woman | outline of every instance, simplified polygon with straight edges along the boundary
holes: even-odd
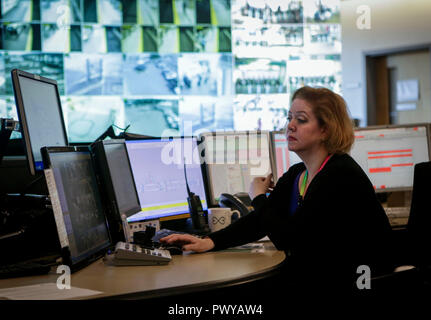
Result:
[[[368,285],[365,270],[372,277],[392,271],[390,243],[391,227],[384,211],[377,199],[371,183],[361,168],[348,154],[354,140],[353,127],[343,98],[327,89],[304,87],[296,91],[293,96],[286,129],[289,150],[296,152],[303,162],[293,166],[281,177],[267,198],[266,193],[272,189],[271,175],[253,180],[249,193],[255,210],[226,228],[200,239],[189,235],[172,235],[161,240],[168,243],[180,241],[184,243],[183,249],[198,252],[223,249],[257,240],[267,235],[279,250],[284,250],[287,257],[283,273],[286,281],[286,286],[294,290],[351,290]]]

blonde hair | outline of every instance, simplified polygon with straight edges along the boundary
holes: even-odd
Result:
[[[320,127],[325,128],[326,130],[326,138],[323,143],[329,153],[348,153],[350,150],[354,142],[354,131],[352,121],[350,118],[345,100],[339,95],[326,88],[314,88],[306,86],[297,90],[292,97],[292,101],[298,98],[307,101],[310,105],[312,107],[313,113],[318,120]]]

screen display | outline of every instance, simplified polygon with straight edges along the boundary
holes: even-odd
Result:
[[[42,157],[40,151],[41,147],[48,146],[67,146],[67,141],[63,127],[63,120],[60,112],[61,108],[59,104],[57,87],[53,84],[29,78],[23,76],[19,76],[19,83],[22,96],[22,102],[24,109],[30,139],[31,149],[36,170],[42,170],[43,166]]]
[[[273,172],[274,176],[274,180],[275,182],[293,165],[302,161],[296,153],[288,150],[288,144],[285,133],[281,133],[273,132],[272,135],[273,154],[275,167]]]
[[[126,216],[132,213],[135,213],[133,209],[140,208],[139,200],[136,194],[134,182],[129,163],[126,147],[124,143],[116,143],[114,144],[105,144],[104,146],[110,174],[120,214],[125,214]]]
[[[269,132],[264,132],[258,133],[254,131],[233,133],[217,132],[214,134],[206,134],[202,136],[204,145],[205,155],[211,200],[211,205],[216,205],[221,194],[224,193],[234,194],[240,192],[248,192],[253,178],[267,175],[271,172],[269,138]]]
[[[412,188],[413,184],[414,164],[429,161],[429,150],[427,132],[426,126],[412,126],[410,127],[403,127],[366,130],[355,130],[355,142],[352,148],[351,155],[358,163],[369,177],[374,187],[378,191],[384,191],[387,189],[401,189],[408,190]]]
[[[204,183],[201,168],[199,153],[196,138],[176,138],[172,139],[154,139],[146,140],[126,141],[130,162],[142,210],[139,214],[134,215],[128,218],[128,222],[159,218],[189,213],[187,198],[188,198],[184,168],[185,164],[188,183],[191,192],[199,196],[204,210],[208,208],[206,200]]]
[[[89,152],[60,152],[49,154],[50,161],[53,172],[63,216],[66,231],[70,249],[72,262],[78,262],[106,247],[110,244],[110,240],[97,182]]]
[[[122,128],[129,126],[129,132],[155,137],[164,136],[164,130],[175,131],[177,136],[198,135],[204,131],[229,130],[279,130],[288,113],[290,97],[295,90],[305,85],[325,87],[341,93],[342,82],[341,63],[342,46],[341,41],[340,0],[114,0],[0,0],[0,105],[13,97],[13,93],[8,73],[15,68],[42,75],[56,80],[63,99],[63,111],[69,143],[92,143],[112,124]],[[185,131],[183,123],[193,121],[193,132]]]

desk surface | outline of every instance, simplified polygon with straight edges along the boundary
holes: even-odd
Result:
[[[82,270],[72,274],[70,286],[98,291],[103,293],[87,298],[122,298],[127,299],[150,298],[193,292],[244,283],[266,277],[276,270],[285,258],[284,253],[275,249],[272,245],[265,245],[265,249],[257,250],[257,252],[251,250],[210,252],[198,254],[192,253],[186,253],[182,255],[174,255],[172,260],[168,265],[160,266],[107,266],[102,259],[98,260]],[[56,283],[59,276],[54,271],[47,275],[0,280],[0,289],[46,283]]]

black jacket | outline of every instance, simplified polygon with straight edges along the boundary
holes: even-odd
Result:
[[[357,280],[363,273],[358,273],[358,266],[365,265],[370,267],[372,277],[393,271],[391,240],[391,228],[387,217],[367,176],[356,162],[347,154],[333,155],[325,166],[314,178],[309,185],[302,204],[292,216],[288,215],[289,205],[293,184],[297,175],[305,169],[305,165],[301,163],[292,166],[279,180],[270,196],[260,195],[253,199],[252,204],[255,210],[224,229],[209,235],[215,244],[214,251],[258,240],[267,234],[278,250],[284,250],[287,256],[284,273],[287,281],[294,287],[322,289],[329,286],[332,288],[343,287],[348,290],[355,289]]]

